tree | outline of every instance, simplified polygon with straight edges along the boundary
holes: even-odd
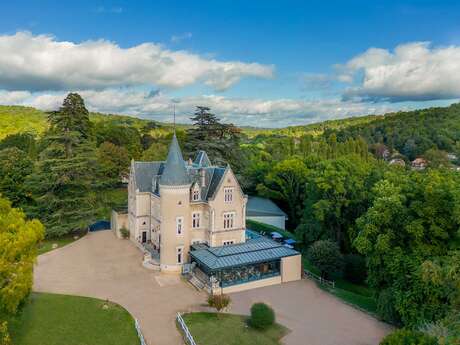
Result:
[[[167,154],[168,154],[168,150],[169,140],[168,142],[161,140],[158,141],[153,143],[152,143],[148,149],[143,152],[142,156],[142,160],[147,161],[161,161],[166,160]]]
[[[96,124],[94,130],[97,145],[100,145],[105,142],[109,142],[120,147],[124,147],[129,152],[130,158],[138,159],[141,155],[142,151],[141,137],[139,131],[133,126],[126,124],[120,124],[113,121],[103,121]]]
[[[36,142],[35,137],[33,134],[25,132],[26,133],[17,133],[8,135],[4,139],[0,141],[0,150],[8,148],[16,148],[24,152],[31,158],[35,159],[37,152]]]
[[[185,147],[186,154],[193,156],[200,150],[206,151],[213,164],[224,165],[228,163],[232,165],[233,170],[237,173],[241,170],[241,151],[239,146],[241,134],[240,129],[231,124],[224,124],[219,121],[215,115],[210,112],[210,108],[206,107],[198,106],[194,116],[190,118],[193,122],[193,127],[187,130],[187,139]]]
[[[0,192],[10,200],[14,206],[18,206],[27,202],[29,198],[24,188],[24,183],[28,175],[32,174],[33,168],[33,161],[22,151],[15,147],[0,150]]]
[[[36,170],[27,180],[26,185],[32,196],[34,202],[26,208],[29,214],[38,218],[45,224],[47,237],[60,236],[70,232],[86,228],[94,219],[95,210],[94,203],[90,195],[94,178],[95,156],[94,144],[88,135],[89,125],[88,111],[82,107],[82,103],[74,94],[70,94],[66,99],[60,111],[50,113],[49,118],[51,129],[45,136],[46,148],[40,155]]]
[[[129,166],[129,156],[128,152],[124,147],[120,147],[109,142],[103,142],[99,147],[97,151],[97,159],[99,166],[101,176],[109,179],[115,181],[113,182],[118,182],[123,175],[127,174]]]
[[[69,93],[64,100],[62,105],[58,111],[51,112],[48,117],[49,122],[51,127],[59,132],[78,132],[82,137],[87,138],[90,134],[91,124],[89,118],[89,112],[85,106],[84,101],[80,95],[76,93]]]
[[[380,165],[373,159],[369,158],[365,159],[355,154],[350,154],[334,159],[324,160],[312,165],[306,183],[306,188],[302,221],[295,231],[304,244],[308,245],[318,240],[329,239],[337,242],[345,253],[351,252],[351,242],[355,234],[355,220],[364,213],[370,204],[370,190],[375,181],[381,178]]]
[[[450,167],[451,165],[448,157],[448,153],[445,151],[440,150],[436,149],[428,149],[423,155],[423,156],[428,162],[428,166],[433,168],[446,167]]]
[[[27,297],[31,290],[33,281],[33,268],[37,253],[36,246],[43,238],[44,229],[42,224],[37,220],[27,220],[23,212],[17,209],[11,208],[10,202],[0,197],[0,312],[15,313],[20,303]]]
[[[328,240],[320,240],[311,245],[308,251],[308,257],[310,261],[314,266],[320,270],[322,277],[327,279],[331,277],[336,277],[342,273],[343,265],[343,257],[337,244],[338,243]]]
[[[396,170],[387,174],[384,180],[379,181],[373,189],[374,198],[371,206],[364,215],[357,220],[358,234],[354,242],[356,249],[367,258],[368,270],[368,284],[381,294],[387,291],[393,296],[392,301],[394,310],[404,325],[411,326],[427,321],[431,321],[444,317],[452,307],[448,300],[451,289],[441,288],[434,281],[423,279],[423,262],[447,255],[450,244],[455,242],[460,222],[458,215],[460,176],[449,171],[430,171],[425,174],[414,172],[408,174]]]
[[[380,342],[380,345],[438,345],[436,338],[423,334],[422,332],[405,329],[399,329],[388,335]]]
[[[258,192],[262,195],[279,201],[287,211],[289,224],[296,226],[298,224],[302,211],[303,202],[305,195],[307,177],[309,173],[309,170],[300,158],[293,157],[280,162],[273,166],[271,170],[268,173],[263,184],[259,184],[257,187]]]
[[[213,308],[215,308],[218,313],[219,313],[230,305],[231,300],[230,297],[224,294],[216,295],[211,294],[208,298],[208,305]]]

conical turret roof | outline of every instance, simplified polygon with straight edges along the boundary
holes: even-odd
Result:
[[[160,181],[161,185],[175,186],[186,185],[190,183],[190,180],[181,151],[176,135],[174,133],[172,141],[170,145],[168,154],[164,169]]]

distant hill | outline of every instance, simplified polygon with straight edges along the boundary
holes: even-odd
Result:
[[[446,107],[436,107],[425,109],[387,114],[385,116],[375,117],[372,121],[360,123],[355,123],[335,130],[338,140],[343,141],[349,138],[363,137],[370,145],[381,143],[400,152],[409,158],[412,159],[429,149],[434,148],[450,152],[460,152],[460,102]]]
[[[442,150],[460,152],[460,103],[445,107],[440,107],[381,115],[371,115],[326,121],[319,123],[275,129],[264,129],[252,127],[243,127],[243,132],[251,138],[258,137],[282,136],[299,137],[305,135],[318,136],[326,134],[336,133],[338,141],[343,141],[349,138],[363,137],[370,144],[382,143],[402,153],[408,157],[412,158],[434,147]],[[46,113],[31,107],[15,106],[0,106],[0,140],[9,134],[20,132],[29,132],[39,135],[47,128]],[[111,121],[121,124],[126,124],[141,129],[150,121],[130,116],[113,114],[91,113],[90,117],[93,122]],[[172,130],[172,124],[156,122],[162,127],[160,132],[164,133]],[[186,129],[191,125],[177,124],[177,128]]]
[[[31,107],[17,106],[8,106],[0,105],[0,140],[7,136],[7,135],[22,132],[29,132],[39,136],[47,129],[47,114],[40,110]],[[140,129],[147,124],[151,120],[142,119],[130,116],[113,114],[90,113],[90,118],[92,122],[112,121],[121,124],[126,124]],[[162,126],[164,130],[172,129],[172,124],[155,121]],[[188,125],[178,124],[176,126],[183,129],[189,127]]]

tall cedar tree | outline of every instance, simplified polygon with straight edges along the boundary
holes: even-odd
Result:
[[[50,113],[48,120],[50,124],[50,129],[46,134],[44,140],[47,144],[45,150],[40,154],[35,173],[30,176],[28,186],[35,202],[29,210],[30,214],[40,219],[45,224],[47,237],[58,237],[85,228],[94,220],[94,203],[91,194],[92,179],[94,175],[95,157],[94,143],[90,139],[90,131],[89,112],[85,107],[83,99],[77,94],[71,93],[65,99],[63,105],[58,111]]]
[[[211,113],[209,107],[198,106],[194,115],[191,119],[193,122],[193,127],[187,130],[187,142],[185,148],[188,155],[194,156],[198,150],[202,150],[206,151],[213,163],[221,165],[229,163],[237,171],[239,170],[241,151],[239,146],[241,133],[240,129],[232,124],[222,124],[217,117]]]

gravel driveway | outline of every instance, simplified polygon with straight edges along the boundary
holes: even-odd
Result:
[[[198,307],[206,301],[206,294],[197,292],[190,284],[182,282],[178,276],[164,275],[142,268],[142,254],[130,241],[117,239],[111,231],[100,231],[94,233],[90,233],[81,239],[71,244],[39,256],[34,275],[34,290],[38,291],[95,297],[102,299],[108,299],[121,305],[139,320],[144,335],[149,345],[183,345],[182,339],[175,326],[175,316],[178,311],[190,311]]]
[[[391,330],[389,326],[358,310],[342,302],[333,296],[317,287],[315,283],[309,280],[303,280],[294,282],[231,294],[232,304],[230,312],[240,314],[248,314],[250,306],[256,302],[265,302],[274,308],[278,322],[288,327],[292,332],[282,339],[285,345],[378,345],[381,339]]]
[[[111,300],[125,307],[132,315],[138,319],[145,337],[149,345],[183,345],[182,340],[175,326],[175,316],[178,311],[189,311],[203,309],[201,305],[206,302],[206,295],[199,292],[176,276],[164,275],[147,270],[141,266],[142,254],[130,241],[117,239],[111,231],[94,232],[73,243],[39,256],[34,277],[34,290],[38,291],[87,296]],[[278,321],[292,330],[283,340],[286,345],[377,345],[382,337],[390,330],[388,326],[361,312],[343,303],[334,297],[318,288],[313,282],[305,280],[232,294],[232,313],[247,314],[252,303],[262,301],[272,305],[276,312]]]

